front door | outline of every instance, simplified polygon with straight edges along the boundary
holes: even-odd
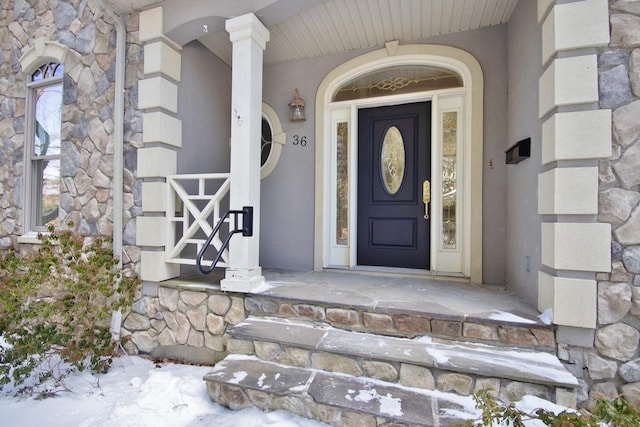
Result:
[[[418,269],[429,269],[430,221],[426,211],[423,197],[424,181],[430,180],[431,126],[431,102],[361,109],[358,114],[358,172],[357,265],[396,267]]]

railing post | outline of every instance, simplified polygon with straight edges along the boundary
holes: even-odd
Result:
[[[165,216],[166,221],[165,232],[166,245],[165,246],[165,259],[168,259],[168,255],[175,245],[175,240],[177,223],[174,219],[176,215],[176,197],[172,187],[173,181],[173,177],[167,177],[166,181],[165,208],[166,209]]]
[[[231,154],[230,171],[231,175],[230,208],[239,209],[244,206],[253,206],[256,219],[251,237],[238,238],[231,242],[229,253],[229,266],[221,283],[222,290],[241,292],[253,292],[265,283],[259,263],[260,176],[260,150],[256,149],[261,137],[261,120],[263,51],[269,38],[269,32],[253,13],[226,20],[226,29],[233,44],[232,71],[232,93]]]

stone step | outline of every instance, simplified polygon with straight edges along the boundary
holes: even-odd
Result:
[[[413,389],[386,382],[305,368],[298,368],[265,361],[249,356],[230,355],[218,364],[204,377],[209,395],[213,401],[233,409],[256,407],[262,410],[285,410],[307,418],[315,419],[336,426],[352,426],[356,425],[379,426],[385,425],[440,426],[459,425],[461,420],[478,418],[480,414],[475,410],[473,398],[435,391]]]
[[[248,315],[282,317],[322,322],[342,329],[409,338],[427,335],[500,345],[515,346],[547,351],[555,351],[555,330],[554,325],[546,323],[534,315],[516,310],[505,311],[495,310],[470,314],[450,309],[436,303],[420,301],[408,302],[378,301],[371,303],[345,294],[344,300],[340,301],[340,295],[331,295],[331,301],[323,295],[309,296],[309,291],[303,288],[300,296],[256,294],[249,296],[245,299],[245,308]],[[297,287],[288,292],[298,291]]]
[[[575,406],[576,390],[579,386],[577,379],[567,371],[557,357],[549,353],[522,349],[425,337],[414,339],[384,336],[338,329],[322,323],[300,320],[251,316],[227,331],[231,338],[228,343],[228,351],[237,354],[254,354],[261,359],[298,367],[345,373],[356,376],[366,376],[413,387],[455,392],[461,395],[470,395],[474,390],[490,387],[509,400],[518,400],[525,394],[531,394],[569,406]]]

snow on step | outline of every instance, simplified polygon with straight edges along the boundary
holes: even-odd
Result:
[[[472,398],[444,392],[409,388],[383,381],[284,365],[263,361],[253,356],[230,355],[214,367],[205,377],[206,381],[223,383],[276,395],[303,395],[311,397],[315,403],[372,415],[416,425],[449,425],[464,419],[478,418],[478,414]]]
[[[565,369],[561,362],[552,354],[498,346],[457,341],[434,340],[429,337],[412,339],[382,336],[368,333],[346,331],[322,324],[299,320],[263,317],[250,317],[234,327],[228,332],[235,338],[253,340],[276,342],[286,345],[371,359],[408,363],[447,370],[491,377],[507,378],[532,383],[571,388],[578,388],[578,380]]]

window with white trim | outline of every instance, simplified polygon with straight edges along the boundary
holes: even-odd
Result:
[[[61,138],[61,120],[63,89],[63,65],[57,62],[48,62],[43,64],[30,73],[27,85],[27,101],[26,124],[25,153],[26,194],[25,207],[25,225],[29,231],[43,231],[50,225],[59,225]]]
[[[283,145],[286,144],[286,133],[283,131],[281,123],[274,109],[267,104],[263,102],[262,107],[261,138],[260,148],[261,156],[261,179],[263,179],[273,171],[278,163]]]

